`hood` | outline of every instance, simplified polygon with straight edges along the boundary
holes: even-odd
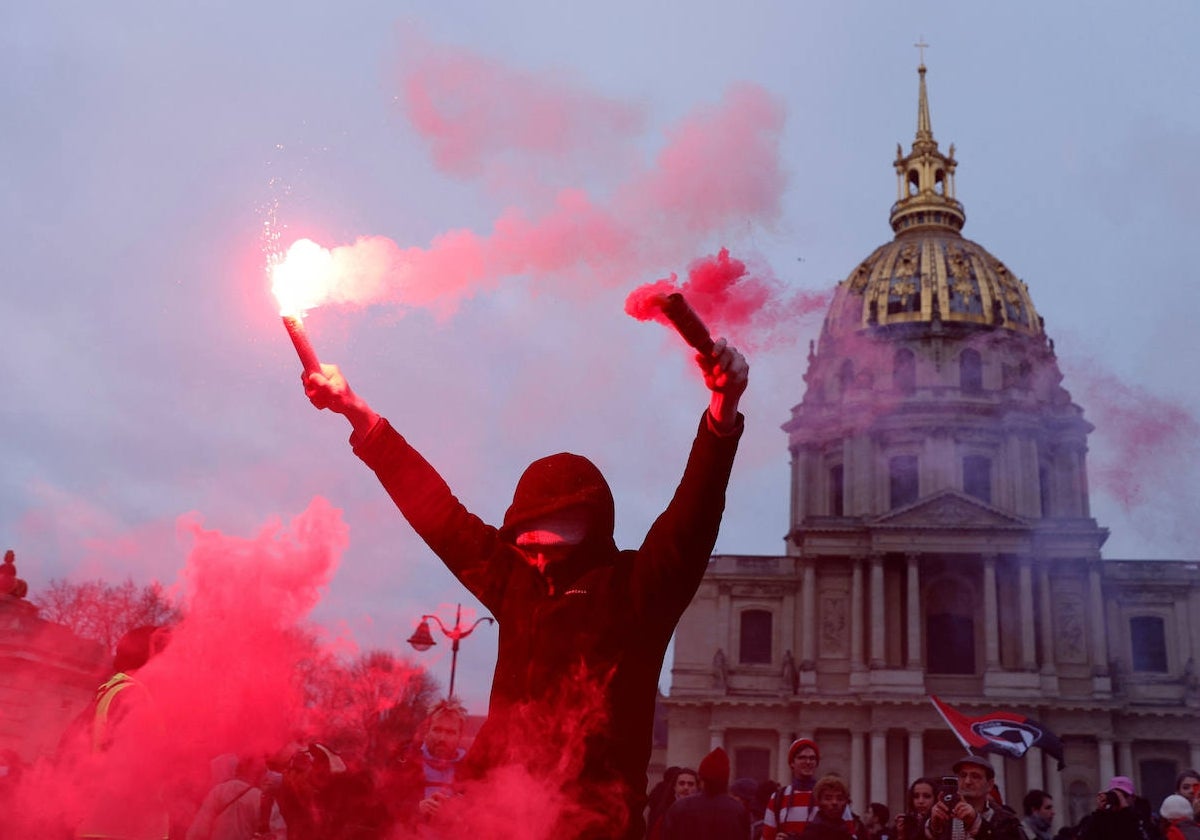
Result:
[[[570,453],[559,453],[536,460],[526,468],[516,486],[512,503],[505,514],[500,534],[505,541],[512,542],[523,526],[538,518],[570,508],[581,507],[587,510],[588,522],[584,543],[592,547],[613,545],[615,510],[611,489],[598,468],[588,458]]]

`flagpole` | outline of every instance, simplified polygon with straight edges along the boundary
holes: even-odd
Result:
[[[971,746],[963,738],[959,732],[958,728],[954,726],[943,710],[940,699],[933,695],[929,695],[931,701],[935,709],[949,728],[954,734],[968,754],[974,755],[975,753]]]

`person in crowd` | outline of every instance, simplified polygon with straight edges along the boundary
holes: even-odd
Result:
[[[393,821],[403,827],[426,824],[437,816],[444,802],[456,794],[455,779],[457,768],[465,753],[462,743],[467,717],[465,708],[455,699],[447,699],[436,704],[418,730],[419,741],[385,770],[381,784]]]
[[[1042,789],[1031,789],[1025,796],[1022,803],[1024,814],[1021,823],[1022,833],[1026,840],[1053,840],[1053,834],[1051,828],[1055,814],[1054,799]]]
[[[751,819],[751,840],[757,840],[761,837],[762,829],[763,814],[765,803],[759,796],[759,790],[760,784],[751,778],[744,777],[731,781],[729,794],[742,803],[750,815]]]
[[[657,807],[651,809],[647,822],[647,830],[646,837],[650,840],[660,840],[661,836],[663,818],[672,805],[679,799],[692,795],[697,792],[699,785],[699,776],[697,771],[686,767],[682,768],[676,767],[671,777],[672,781],[669,789],[658,799]]]
[[[952,768],[957,777],[958,789],[950,802],[939,796],[932,807],[926,826],[927,840],[941,840],[960,836],[977,840],[1021,840],[1020,821],[1011,811],[996,804],[992,794],[995,783],[995,771],[989,760],[981,756],[969,755],[955,762]]]
[[[730,763],[724,748],[717,747],[702,759],[698,768],[699,790],[695,793],[681,797],[668,809],[663,819],[662,840],[747,840],[750,835],[751,820],[749,812],[740,801],[728,794]]]
[[[186,840],[252,840],[259,832],[260,813],[263,807],[263,794],[258,784],[267,770],[264,761],[230,754],[215,757],[210,763],[214,784],[201,804],[187,831]],[[276,806],[268,813],[268,827],[273,836],[281,836],[286,827]]]
[[[820,761],[820,753],[817,744],[812,739],[803,738],[793,741],[788,752],[788,763],[792,772],[792,780],[790,784],[773,794],[764,812],[763,840],[773,840],[782,836],[798,837],[804,832],[815,806],[813,794],[816,783],[816,771]],[[855,830],[855,820],[847,803],[843,816],[849,833],[853,834]]]
[[[1176,778],[1175,792],[1189,800],[1193,808],[1193,818],[1200,821],[1200,771],[1190,768],[1182,771]]]
[[[1180,794],[1171,794],[1165,798],[1159,810],[1160,817],[1165,826],[1163,833],[1165,840],[1200,840],[1200,825],[1196,821],[1192,803],[1184,796]]]
[[[890,811],[885,804],[871,801],[863,815],[862,821],[865,837],[869,840],[891,840],[891,818]]]
[[[60,743],[58,759],[67,772],[76,776],[80,812],[74,836],[78,838],[108,838],[112,840],[166,840],[170,831],[170,817],[164,803],[160,778],[147,778],[147,769],[161,752],[167,735],[162,715],[138,672],[167,647],[171,632],[170,626],[145,625],[129,630],[118,641],[112,667],[113,675],[98,688],[92,701],[71,724]]]
[[[836,774],[826,774],[815,783],[813,791],[813,801],[814,805],[803,833],[804,840],[865,840],[860,824],[856,821],[846,821],[845,814],[849,808],[850,800],[848,787],[842,778]]]
[[[895,832],[898,840],[921,840],[924,836],[924,830],[934,803],[938,784],[935,779],[928,777],[919,777],[910,784],[906,799],[906,810],[896,816]]]
[[[682,768],[673,764],[665,769],[661,778],[648,793],[645,814],[645,823],[647,827],[647,837],[653,824],[661,818],[674,799],[673,791],[675,780]]]
[[[488,525],[467,510],[432,466],[354,391],[334,364],[302,377],[311,404],[344,415],[351,425],[353,450],[376,474],[404,516],[440,559],[498,620],[501,630],[488,717],[461,767],[469,778],[483,778],[490,769],[514,764],[562,792],[568,805],[563,831],[596,831],[598,837],[640,840],[658,675],[672,632],[705,573],[723,512],[727,484],[744,422],[737,406],[749,380],[745,357],[722,339],[696,359],[710,393],[678,490],[636,551],[618,551],[613,538],[615,505],[608,484],[591,460],[565,452],[534,461],[521,477],[500,528]],[[580,829],[589,820],[596,829]]]
[[[1149,801],[1136,794],[1132,779],[1125,776],[1115,776],[1110,781],[1106,789],[1097,795],[1097,808],[1080,822],[1076,834],[1080,840],[1159,840],[1161,834],[1154,822]]]
[[[388,823],[386,812],[368,774],[361,770],[351,769],[341,755],[323,743],[313,742],[292,755],[284,772],[277,803],[285,823],[288,840],[381,840],[388,835]]]

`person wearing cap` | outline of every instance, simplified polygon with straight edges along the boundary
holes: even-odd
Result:
[[[958,790],[955,796],[939,794],[927,821],[925,834],[928,840],[956,840],[960,837],[978,840],[1022,840],[1019,820],[1013,813],[999,806],[994,799],[995,771],[989,760],[981,756],[969,755],[957,760],[952,769],[958,780]]]
[[[1166,796],[1159,810],[1160,817],[1166,827],[1163,833],[1165,840],[1200,840],[1200,825],[1195,820],[1192,802],[1179,793]]]
[[[1097,808],[1080,822],[1077,833],[1078,840],[1158,840],[1161,834],[1154,822],[1149,802],[1136,794],[1133,780],[1126,776],[1115,776],[1109,782],[1106,788],[1097,795]]]
[[[789,837],[798,837],[805,831],[816,806],[813,792],[817,782],[816,771],[820,761],[819,747],[812,739],[800,738],[791,743],[788,752],[788,763],[792,773],[791,783],[774,793],[768,803],[764,815],[763,838],[767,840]],[[856,821],[847,802],[844,809],[843,818],[850,833],[855,833]]]
[[[742,354],[721,338],[708,353],[695,357],[711,394],[677,490],[636,551],[619,551],[614,540],[615,503],[605,478],[592,462],[577,454],[561,453],[534,461],[521,476],[501,527],[490,526],[467,510],[432,466],[352,389],[334,364],[302,377],[312,405],[344,415],[351,424],[353,450],[375,473],[408,522],[444,563],[498,621],[500,632],[488,717],[461,766],[463,779],[482,778],[490,769],[516,765],[561,792],[580,813],[564,813],[565,826],[601,821],[598,837],[640,839],[658,678],[670,636],[706,572],[724,508],[726,488],[744,421],[737,405],[748,383],[748,367]],[[597,794],[616,790],[624,808]]]
[[[751,823],[750,812],[741,801],[728,794],[730,770],[729,758],[723,748],[717,747],[702,759],[698,769],[699,792],[677,799],[667,811],[663,819],[661,837],[665,840],[746,840],[750,837]]]

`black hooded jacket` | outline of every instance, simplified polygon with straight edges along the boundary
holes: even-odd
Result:
[[[455,575],[499,621],[499,647],[487,719],[463,765],[467,775],[507,764],[521,764],[537,777],[560,780],[570,799],[607,814],[624,812],[630,823],[627,836],[640,836],[657,680],[669,639],[704,575],[723,513],[726,487],[743,424],[739,415],[737,432],[725,437],[713,433],[703,417],[676,494],[636,551],[618,551],[613,540],[614,506],[611,491],[597,467],[581,456],[563,453],[533,462],[520,479],[501,529],[485,524],[458,501],[438,473],[382,418],[361,440],[352,439],[356,454],[371,467],[410,524]],[[566,559],[547,567],[544,575],[527,563],[512,541],[522,525],[530,520],[571,507],[584,507],[590,516],[584,542]]]

